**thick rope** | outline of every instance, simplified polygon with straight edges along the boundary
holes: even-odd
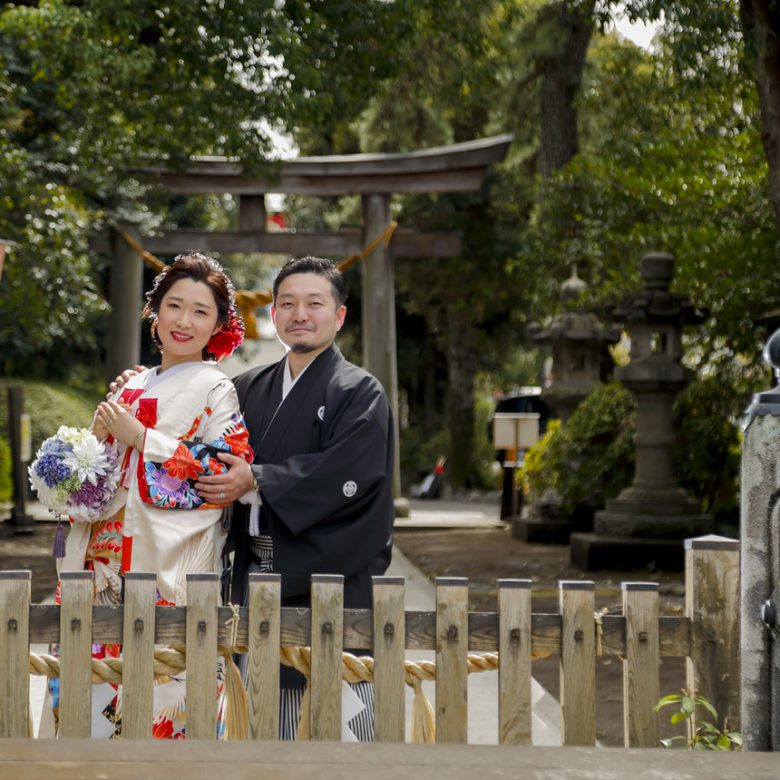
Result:
[[[255,311],[258,307],[266,305],[273,301],[272,291],[259,291],[237,290],[235,294],[236,305],[245,323],[245,336],[250,339],[257,339],[259,335]],[[393,220],[384,231],[363,248],[360,253],[351,255],[336,265],[341,272],[347,269],[353,265],[364,260],[382,244],[387,247],[398,224]],[[157,273],[161,272],[165,267],[165,263],[154,255],[143,248],[141,244],[118,224],[112,222],[112,226],[118,234],[143,260],[150,267]]]
[[[153,668],[155,679],[175,676],[186,669],[186,653],[183,647],[155,647]],[[373,682],[374,659],[369,656],[355,656],[349,653],[342,653],[342,679],[348,683]],[[91,658],[92,680],[94,684],[104,683],[121,684],[122,680],[123,661],[121,657],[107,657],[101,659]],[[280,663],[291,667],[308,677],[311,673],[311,650],[307,647],[281,646]],[[419,682],[436,680],[436,661],[416,661],[404,660],[405,684],[414,687]],[[38,654],[29,652],[29,669],[31,674],[52,677],[60,677],[61,658],[48,654]],[[497,670],[499,665],[499,653],[474,654],[470,652],[467,657],[468,674]],[[232,655],[236,647],[219,646],[220,655]],[[539,654],[532,654],[534,658],[544,656]]]

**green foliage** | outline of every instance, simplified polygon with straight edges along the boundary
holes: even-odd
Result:
[[[584,269],[594,306],[606,308],[638,285],[639,258],[647,250],[667,250],[676,254],[675,287],[718,315],[703,325],[697,338],[706,363],[712,360],[729,362],[739,353],[756,354],[756,319],[777,304],[776,265],[776,232],[768,188],[767,167],[761,142],[756,94],[750,79],[726,59],[708,61],[708,80],[692,83],[680,72],[673,47],[664,46],[656,56],[606,37],[592,48],[581,100],[582,152],[568,167],[545,184],[544,198],[534,216],[525,251],[516,259],[526,265],[532,257],[544,257],[548,268],[559,274],[576,262]],[[542,285],[536,302],[542,311],[554,305],[555,288]],[[734,46],[730,38],[722,46]]]
[[[717,711],[709,700],[697,692],[684,690],[681,694],[666,695],[656,705],[653,711],[658,712],[665,708],[673,706],[678,708],[669,718],[672,725],[686,723],[688,727],[688,736],[678,735],[660,742],[666,747],[671,747],[675,741],[685,742],[689,750],[707,750],[728,752],[741,750],[742,738],[740,733],[728,730],[727,721],[720,727],[716,725],[719,719]],[[696,712],[701,711],[705,717],[710,716],[712,720],[706,720]]]
[[[10,385],[21,385],[24,393],[24,411],[30,414],[32,439],[33,455],[44,439],[55,434],[59,426],[90,427],[95,407],[102,399],[98,393],[92,394],[65,386],[33,381],[7,379],[0,382],[0,430],[7,431],[8,419],[8,410],[6,398],[6,388]]]
[[[217,4],[178,0],[162,5],[121,0],[44,0],[34,3],[2,4],[0,15],[0,236],[18,243],[8,258],[0,289],[0,367],[4,374],[51,378],[73,362],[99,363],[99,338],[106,330],[102,259],[88,251],[88,237],[115,219],[136,224],[148,233],[168,215],[172,225],[212,222],[197,206],[185,208],[134,178],[132,170],[156,157],[175,167],[183,166],[192,154],[220,154],[240,158],[246,170],[273,175],[272,134],[300,126],[318,126],[359,112],[380,81],[397,67],[397,44],[407,33],[418,4],[409,0],[323,3],[226,0]]]
[[[632,481],[635,453],[636,403],[632,394],[618,382],[597,388],[576,410],[564,426],[558,421],[550,421],[545,435],[527,454],[518,478],[532,498],[539,498],[547,488],[556,488],[569,512],[580,502],[603,505],[605,499],[616,495]],[[675,425],[674,468],[682,486],[701,501],[703,511],[712,513],[719,524],[737,525],[741,436],[737,421],[753,390],[736,366],[730,374],[726,372],[694,380],[678,397],[675,404]]]
[[[701,499],[703,511],[712,513],[716,519],[734,524],[737,513],[741,449],[741,436],[737,421],[748,404],[753,388],[749,387],[739,366],[732,366],[729,371],[722,371],[715,375],[698,378],[682,391],[675,401],[675,427],[677,438],[674,454],[674,468],[683,487]]]
[[[633,474],[634,454],[633,438],[636,421],[636,405],[633,395],[617,382],[598,387],[574,412],[565,424],[555,421],[549,423],[544,437],[528,451],[518,477],[533,498],[539,498],[546,488],[555,488],[562,499],[564,508],[571,512],[579,504],[603,505],[606,498],[613,497],[629,484]]]
[[[12,458],[10,446],[6,438],[0,436],[0,503],[11,501],[13,494],[12,469]]]

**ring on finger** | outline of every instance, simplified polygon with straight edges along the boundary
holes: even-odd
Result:
[[[219,494],[219,498],[220,500],[224,500],[226,495],[225,492],[221,491]]]

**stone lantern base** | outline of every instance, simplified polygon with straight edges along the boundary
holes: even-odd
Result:
[[[540,499],[532,504],[527,516],[515,518],[512,524],[512,536],[523,541],[546,544],[568,544],[571,534],[578,531],[583,532],[593,531],[595,506],[588,504],[578,505],[573,512],[564,511],[559,494],[553,489],[547,489]]]
[[[570,538],[570,560],[573,566],[589,571],[607,569],[628,570],[650,566],[678,571],[684,567],[684,539],[713,533],[714,523],[711,517],[698,511],[698,506],[682,488],[674,487],[663,491],[643,490],[634,486],[626,489],[618,498],[608,500],[606,508],[596,513],[594,523],[594,533],[574,533]]]
[[[585,571],[613,570],[628,571],[647,568],[679,571],[684,568],[684,540],[634,537],[614,537],[583,533],[573,533],[570,537],[570,561],[573,566]]]

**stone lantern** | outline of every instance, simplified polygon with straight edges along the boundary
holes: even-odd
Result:
[[[604,325],[594,313],[585,310],[581,299],[589,286],[577,275],[576,265],[570,277],[561,286],[560,295],[564,310],[553,318],[547,326],[532,324],[529,329],[529,336],[536,343],[550,345],[552,352],[553,380],[550,386],[543,391],[542,397],[562,420],[566,420],[581,401],[587,397],[601,381],[602,367],[607,345],[617,343],[621,334],[617,327]]]
[[[644,289],[625,298],[615,312],[615,318],[624,322],[631,338],[630,364],[616,370],[616,377],[637,397],[636,467],[633,483],[616,498],[608,500],[605,509],[596,513],[593,534],[571,534],[571,562],[584,570],[640,567],[652,562],[660,568],[681,568],[683,561],[683,539],[712,532],[713,520],[701,511],[698,503],[680,486],[672,469],[673,432],[673,406],[675,398],[695,374],[682,365],[682,327],[702,323],[708,314],[669,290],[675,258],[670,254],[651,253],[640,261]]]
[[[570,277],[561,285],[560,296],[564,309],[546,325],[532,324],[529,328],[529,336],[534,342],[551,346],[553,377],[551,385],[543,390],[541,397],[564,422],[577,407],[601,382],[607,347],[620,339],[620,332],[617,327],[606,325],[592,312],[586,311],[582,301],[588,286],[578,275],[575,266]],[[512,527],[512,536],[526,541],[565,544],[574,530],[592,530],[593,507],[584,505],[578,508],[573,516],[563,512],[560,497],[554,489],[548,489],[531,507],[527,517],[515,518]]]

